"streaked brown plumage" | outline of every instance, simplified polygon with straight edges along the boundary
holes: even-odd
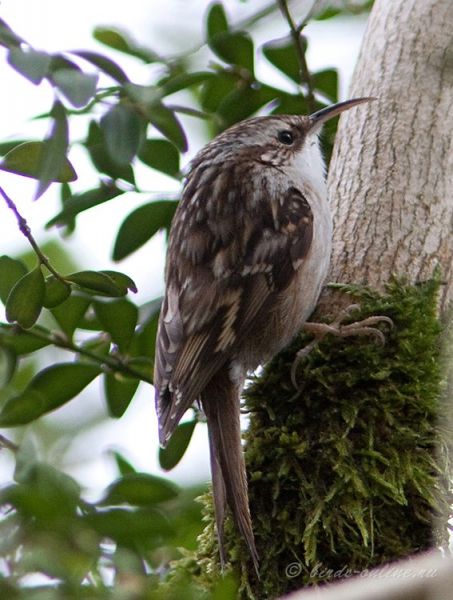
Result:
[[[202,149],[192,162],[170,233],[166,272],[166,292],[159,321],[154,378],[160,443],[165,446],[185,411],[198,400],[207,417],[217,532],[222,565],[225,561],[223,524],[227,505],[248,547],[257,572],[258,562],[248,503],[246,472],[241,445],[239,396],[247,374],[276,353],[298,332],[315,306],[328,269],[331,244],[331,217],[326,196],[324,166],[318,143],[318,130],[325,120],[365,100],[359,99],[339,104],[309,116],[274,116],[251,119],[231,127]]]

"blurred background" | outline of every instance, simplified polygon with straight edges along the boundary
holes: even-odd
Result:
[[[137,0],[127,3],[104,0],[88,3],[69,3],[56,0],[3,0],[0,7],[0,17],[35,48],[50,51],[85,49],[105,51],[92,37],[93,28],[100,25],[116,27],[127,32],[137,42],[171,55],[188,52],[203,43],[205,17],[209,2],[202,0],[168,0],[164,4],[158,0]],[[102,489],[118,475],[110,450],[118,449],[140,471],[159,473],[157,431],[152,389],[143,382],[123,418],[115,421],[108,416],[97,381],[73,401],[28,428],[27,434],[32,436],[47,460],[75,476],[84,488],[86,497],[96,498]],[[55,228],[46,231],[43,226],[59,210],[58,187],[53,185],[36,203],[32,201],[36,182],[1,172],[0,182],[17,204],[40,244],[58,243],[77,259],[76,269],[119,269],[132,277],[139,290],[133,300],[139,303],[162,296],[165,253],[165,235],[158,234],[139,250],[118,264],[111,261],[113,240],[124,217],[147,199],[166,196],[176,197],[180,188],[180,182],[139,164],[136,170],[138,186],[150,195],[131,192],[80,215],[75,233],[63,239]],[[54,95],[49,85],[33,86],[5,63],[6,50],[0,51],[0,114],[9,116],[0,122],[0,140],[28,138],[42,139],[46,132],[46,124],[32,117],[49,110]],[[349,15],[327,20],[310,22],[304,31],[309,43],[307,58],[310,70],[332,67],[340,71],[340,100],[345,98],[365,26],[366,15]],[[208,445],[205,425],[198,425],[188,450],[180,463],[168,476],[183,485],[204,482],[209,479]],[[16,256],[29,251],[27,243],[18,230],[16,220],[4,205],[0,203],[0,253]],[[287,35],[287,25],[276,10],[251,29],[256,44]],[[80,177],[73,185],[73,191],[81,191],[98,182],[84,150],[75,145],[69,155]],[[184,158],[185,165],[208,139],[209,132],[202,121],[183,116],[182,121],[189,137],[189,149]],[[111,55],[137,83],[148,84],[157,65],[146,65],[113,51]],[[270,3],[259,1],[225,0],[224,5],[232,22],[239,23]],[[258,55],[257,70],[262,80],[274,85],[285,86],[288,82],[281,76]],[[11,479],[13,465],[6,452],[0,452],[0,484]],[[295,17],[301,18],[311,10],[314,1],[296,1],[290,5]],[[86,132],[87,119],[71,120],[71,135],[82,139]],[[190,58],[195,66],[206,62],[202,48]],[[61,360],[59,353],[54,350],[47,352],[47,364]],[[11,429],[4,434],[12,437]]]

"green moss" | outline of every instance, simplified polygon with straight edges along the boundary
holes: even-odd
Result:
[[[249,489],[251,510],[261,565],[261,581],[256,580],[242,543],[230,523],[227,532],[230,560],[240,580],[241,598],[274,598],[293,589],[346,576],[447,542],[447,525],[452,497],[449,482],[448,446],[451,433],[445,419],[440,421],[443,382],[440,355],[441,328],[436,309],[439,282],[431,281],[415,287],[392,282],[382,296],[368,289],[342,288],[360,302],[361,308],[351,316],[351,321],[378,314],[389,316],[395,324],[391,330],[384,324],[386,343],[382,346],[370,338],[327,338],[301,363],[297,376],[302,388],[296,392],[289,378],[295,353],[310,340],[302,334],[271,362],[251,383],[244,394],[246,406],[250,412],[250,425],[246,435],[246,457],[250,481]],[[211,505],[206,502],[207,525],[194,561],[198,571],[192,574],[204,589],[211,588],[219,574]]]

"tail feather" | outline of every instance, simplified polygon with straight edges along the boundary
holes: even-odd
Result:
[[[258,573],[258,556],[255,544],[248,500],[247,479],[244,458],[241,444],[239,388],[230,381],[228,376],[221,376],[217,374],[202,393],[202,405],[207,418],[209,432],[213,489],[217,532],[222,565],[225,561],[225,557],[223,525],[225,517],[225,508],[227,503],[232,513],[234,521],[247,545],[256,571]]]
[[[219,432],[213,433],[213,429],[218,427],[217,421],[211,422],[208,432],[209,436],[210,454],[211,472],[213,493],[215,513],[215,518],[220,558],[222,570],[225,568],[226,562],[224,538],[224,525],[227,502],[225,485],[220,462],[217,440],[219,439]]]

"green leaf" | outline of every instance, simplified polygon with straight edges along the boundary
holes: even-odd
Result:
[[[293,41],[288,36],[280,39],[274,40],[263,45],[263,54],[269,62],[295,82],[299,84],[301,83],[300,67],[299,62]],[[306,49],[306,41],[305,43],[304,49]]]
[[[256,87],[244,87],[235,89],[223,99],[217,108],[217,112],[222,118],[222,123],[225,127],[237,122],[250,116],[267,103],[275,99],[279,91],[267,86],[258,86]]]
[[[108,75],[117,82],[121,84],[128,82],[129,80],[126,74],[120,66],[108,57],[99,53],[91,51],[74,51],[71,53],[80,57],[89,62]]]
[[[24,141],[26,140],[10,140],[12,141],[8,141],[0,143],[0,156],[4,156],[14,148],[26,142]]]
[[[41,335],[50,336],[50,332],[44,328],[36,325],[27,331],[22,330],[13,325],[0,324],[0,343],[4,346],[11,347],[18,356],[32,353],[49,345],[49,341],[33,335],[34,332]]]
[[[146,63],[156,62],[161,60],[159,56],[150,49],[142,47],[136,44],[124,33],[116,29],[101,27],[96,27],[93,34],[94,38],[101,43],[118,51],[138,58]]]
[[[115,508],[90,514],[84,515],[82,521],[91,527],[102,536],[112,539],[122,545],[135,547],[137,543],[140,543],[140,548],[144,546],[148,547],[161,546],[163,541],[171,537],[174,532],[167,518],[159,511],[153,508],[148,508],[133,510],[122,508]]]
[[[278,97],[278,103],[274,109],[272,110],[272,114],[295,114],[299,115],[308,113],[309,111],[306,99],[302,94],[289,94],[285,92],[281,92]]]
[[[71,291],[71,287],[69,284],[65,284],[54,276],[51,275],[45,279],[45,294],[43,302],[43,306],[47,308],[53,308],[57,306],[66,300],[70,295]]]
[[[185,422],[179,425],[174,432],[171,437],[166,448],[159,448],[159,463],[162,468],[167,471],[173,469],[181,460],[190,442],[197,420],[192,420],[194,421]]]
[[[54,71],[52,75],[52,79],[57,88],[62,94],[74,107],[79,108],[84,106],[95,96],[98,78],[98,74],[86,73],[79,70],[65,68],[61,68]]]
[[[236,65],[244,68],[253,74],[254,70],[254,46],[251,37],[246,32],[224,32],[216,35],[209,41],[209,45],[218,57],[226,63]]]
[[[313,87],[317,90],[321,91],[329,100],[333,102],[337,102],[338,98],[338,72],[334,69],[326,69],[312,74],[311,78]]]
[[[124,192],[111,182],[106,184],[101,184],[100,187],[89,190],[80,194],[73,194],[64,204],[63,210],[54,217],[46,224],[46,228],[56,225],[63,225],[71,222],[78,214],[82,212],[112,199]]]
[[[0,44],[8,48],[19,46],[24,40],[15,33],[3,19],[0,19]]]
[[[26,436],[22,440],[16,453],[16,462],[14,472],[14,480],[19,483],[26,483],[32,478],[32,474],[36,466],[38,451],[34,438],[31,436]]]
[[[100,124],[103,133],[107,151],[112,160],[122,166],[128,165],[136,155],[141,142],[144,131],[144,123],[135,109],[125,104],[119,103],[111,108],[101,119]]]
[[[138,310],[135,304],[123,298],[121,299],[108,302],[95,301],[93,304],[96,315],[103,327],[110,335],[112,340],[119,348],[122,353],[126,352],[133,337],[138,317]]]
[[[37,374],[22,393],[6,401],[0,412],[0,426],[8,427],[26,424],[49,412],[58,408],[76,396],[101,373],[100,368],[94,365],[78,363],[62,363],[46,368]]]
[[[313,18],[316,20],[321,21],[330,19],[342,13],[342,10],[337,8],[331,7],[328,6],[321,14],[315,14]]]
[[[109,276],[104,273],[93,271],[82,271],[80,272],[74,273],[65,277],[67,280],[91,292],[104,294],[109,296],[116,297],[124,295],[123,293]]]
[[[8,256],[4,255],[0,257],[0,298],[4,305],[11,290],[17,282],[20,279],[27,273],[27,269],[25,265],[22,261],[14,259]]]
[[[110,452],[114,459],[116,463],[119,472],[121,476],[127,475],[136,472],[135,468],[132,465],[120,452],[116,451],[110,451]]]
[[[113,253],[113,259],[117,261],[121,260],[139,248],[161,229],[169,229],[172,219],[178,203],[175,201],[157,201],[143,205],[135,210],[126,217],[119,229],[115,243]]]
[[[210,41],[217,35],[228,31],[228,23],[226,15],[223,6],[220,2],[216,2],[211,5],[207,15],[206,22],[206,36],[208,41]]]
[[[145,506],[167,501],[176,497],[179,492],[179,488],[173,483],[163,478],[143,473],[134,473],[125,476],[115,481],[107,488],[105,497],[103,498],[102,503],[111,505],[127,503],[132,505],[141,506]]]
[[[172,143],[166,140],[158,139],[149,139],[144,142],[138,154],[139,159],[145,164],[170,176],[177,178],[179,174],[180,166],[180,156],[178,151]]]
[[[35,141],[37,142],[26,142],[14,148],[7,153],[0,165],[1,170],[36,179],[40,179],[41,172],[40,172],[44,154],[47,151],[46,142]],[[61,182],[68,182],[77,180],[77,175],[72,165],[66,157],[59,172],[55,174],[54,181]]]
[[[141,306],[139,322],[139,326],[136,331],[129,352],[132,357],[145,358],[152,362],[155,357],[155,343],[157,332],[160,309],[162,302],[162,298],[158,298]]]
[[[182,127],[174,112],[162,104],[155,104],[148,110],[148,117],[153,126],[174,144],[181,152],[185,152],[188,146],[186,137]]]
[[[17,466],[14,474],[15,480],[22,484],[13,487],[12,502],[20,511],[45,520],[48,527],[52,525],[52,517],[59,516],[75,516],[75,510],[80,498],[80,486],[72,477],[43,462],[36,460],[36,449],[33,455],[33,447],[23,448],[24,444],[21,444],[17,456]],[[30,502],[23,503],[24,498],[20,492],[25,492],[24,496],[28,496]]]
[[[52,59],[50,71],[53,72],[60,70],[66,69],[75,71],[80,73],[82,72],[79,66],[74,62],[70,60],[66,57],[60,53],[52,54]]]
[[[87,311],[90,301],[88,298],[76,294],[72,294],[68,299],[61,304],[51,310],[51,312],[56,321],[68,338],[71,339],[75,330]]]
[[[9,322],[16,321],[22,328],[27,329],[33,326],[39,316],[42,309],[45,291],[45,284],[40,265],[18,280],[9,294],[6,303],[6,317]]]
[[[51,112],[53,119],[52,127],[49,137],[45,140],[39,166],[39,183],[35,195],[36,200],[45,192],[52,182],[56,180],[64,167],[67,160],[66,156],[68,148],[69,138],[68,125],[66,112],[62,104],[57,100],[53,106]]]
[[[20,47],[13,47],[8,53],[7,61],[17,71],[36,85],[39,84],[48,72],[51,62],[51,56],[45,52],[35,50],[29,47],[23,49]]]
[[[209,71],[205,71],[201,72],[185,73],[170,76],[160,81],[159,86],[161,89],[161,95],[164,96],[170,95],[179,91],[195,85],[198,85],[205,82],[213,77],[213,73]]]
[[[134,396],[140,382],[136,379],[120,378],[122,377],[115,374],[108,373],[104,375],[104,389],[109,415],[114,418],[119,418],[123,416]]]
[[[17,364],[17,356],[12,347],[5,345],[1,345],[1,336],[0,339],[0,389],[5,387],[11,380],[16,370]]]
[[[122,166],[112,160],[106,148],[104,136],[100,127],[95,121],[91,121],[89,126],[88,137],[84,145],[87,149],[91,159],[97,170],[108,175],[113,179],[122,179],[135,185],[135,179],[133,170],[131,165]]]
[[[145,113],[152,107],[160,103],[163,97],[163,90],[161,87],[154,85],[141,85],[132,83],[124,84],[123,90],[131,101],[135,104],[140,105],[140,110]]]
[[[136,294],[138,290],[134,281],[127,275],[118,271],[106,270],[99,271],[109,276],[125,296],[129,290]]]
[[[224,70],[222,70],[205,83],[202,88],[200,96],[201,105],[204,110],[210,112],[215,112],[225,97],[237,88],[237,82],[235,77],[230,73]]]

